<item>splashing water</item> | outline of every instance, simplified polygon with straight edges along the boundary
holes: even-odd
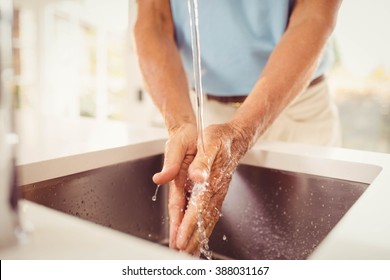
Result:
[[[197,120],[198,136],[198,141],[200,141],[200,147],[204,150],[204,143],[203,132],[204,128],[203,113],[203,95],[202,86],[201,67],[200,44],[199,34],[198,13],[198,0],[188,0],[188,6],[190,18],[191,40],[192,45],[193,67],[194,83],[196,95]]]
[[[201,215],[202,214],[199,214],[197,223],[198,227],[199,235],[200,253],[209,260],[213,259],[212,258],[212,252],[209,248],[208,241],[209,243],[209,239],[207,238],[205,229],[204,225],[204,221]]]
[[[200,201],[197,199],[206,191],[207,183],[195,183],[193,187],[192,192],[191,202],[196,208],[198,216],[197,217],[197,223],[199,235],[200,253],[205,257],[210,260],[211,260],[212,256],[212,252],[209,248],[208,244],[209,240],[207,237],[206,232],[204,220],[202,214],[202,209],[199,209],[197,203],[196,205],[196,201]]]

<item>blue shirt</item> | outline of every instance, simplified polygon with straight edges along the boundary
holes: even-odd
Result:
[[[293,2],[289,0],[199,0],[199,26],[201,57],[203,92],[218,95],[245,95],[249,94],[260,75],[272,51],[282,36],[286,29]],[[190,31],[188,5],[187,0],[171,0],[171,8],[175,29],[175,38],[180,51],[183,63],[191,86],[194,86],[192,64],[191,35]],[[313,78],[323,74],[328,65],[329,52],[326,51]]]

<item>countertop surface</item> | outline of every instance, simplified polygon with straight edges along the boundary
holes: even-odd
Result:
[[[188,255],[174,251],[157,244],[150,242],[74,217],[39,205],[25,200],[20,201],[20,212],[26,233],[24,235],[18,245],[13,245],[8,248],[0,250],[0,259],[190,259]]]

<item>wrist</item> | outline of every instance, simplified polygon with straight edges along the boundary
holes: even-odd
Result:
[[[247,146],[247,149],[251,148],[251,147],[256,141],[263,131],[262,126],[257,122],[253,121],[249,118],[247,118],[243,116],[235,116],[234,118],[229,121],[229,124],[239,137],[241,137],[241,141]]]
[[[166,115],[165,120],[166,128],[167,128],[169,135],[171,135],[182,129],[186,127],[193,126],[196,128],[196,121],[194,116],[189,116],[171,117],[167,117]]]

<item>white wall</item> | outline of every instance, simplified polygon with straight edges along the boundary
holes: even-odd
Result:
[[[341,7],[335,32],[335,36],[340,52],[343,64],[351,71],[360,75],[367,75],[377,67],[382,66],[390,72],[390,0],[344,0]]]

